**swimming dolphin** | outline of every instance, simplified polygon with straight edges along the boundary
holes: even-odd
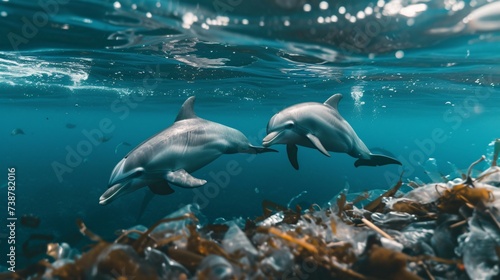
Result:
[[[323,103],[310,102],[297,104],[284,109],[273,116],[270,120],[267,127],[267,135],[263,140],[263,146],[268,147],[274,144],[286,144],[288,157],[290,162],[295,169],[299,168],[297,157],[297,145],[318,149],[323,154],[330,157],[329,151],[349,154],[349,155],[358,159],[355,163],[355,167],[362,166],[376,166],[390,164],[402,164],[398,161],[388,156],[372,154],[345,119],[339,113],[337,108],[342,95],[336,93]]]
[[[181,187],[190,188],[199,187],[205,184],[206,180],[195,178],[190,174],[213,161],[223,154],[244,153],[252,154],[277,151],[268,148],[252,146],[248,139],[238,130],[197,117],[193,109],[195,98],[194,96],[187,99],[182,106],[174,123],[169,127],[145,141],[130,152],[118,163],[112,172],[109,182],[109,189],[98,199],[101,205],[107,204],[118,197],[144,187],[148,186],[151,191],[156,194],[166,195],[175,192],[168,184],[173,184]]]

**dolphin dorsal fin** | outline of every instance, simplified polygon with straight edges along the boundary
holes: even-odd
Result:
[[[195,96],[191,96],[184,102],[175,120],[175,122],[186,119],[197,118],[196,113],[195,115],[194,108]]]
[[[338,93],[333,95],[324,102],[325,105],[328,105],[338,110],[338,104],[339,102],[342,98],[343,97],[342,94]]]

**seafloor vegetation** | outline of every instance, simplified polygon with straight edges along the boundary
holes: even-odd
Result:
[[[95,243],[82,253],[64,243],[50,243],[47,249],[47,258],[14,273],[2,273],[0,279],[470,279],[490,279],[499,277],[500,253],[500,169],[497,165],[500,141],[496,139],[490,168],[474,172],[476,165],[486,157],[472,163],[467,172],[439,176],[441,181],[425,184],[410,181],[398,183],[386,192],[369,191],[352,195],[345,190],[325,206],[313,205],[308,209],[291,209],[267,201],[263,203],[263,215],[253,220],[243,219],[206,224],[196,204],[188,205],[147,228],[140,225],[118,232],[118,237],[111,241],[104,240],[85,226],[82,221],[76,222],[81,232]],[[409,188],[407,192],[401,191],[402,187]]]

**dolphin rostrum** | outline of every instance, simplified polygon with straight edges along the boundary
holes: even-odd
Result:
[[[362,166],[377,166],[389,164],[402,164],[397,160],[388,156],[372,154],[366,146],[357,135],[350,125],[339,113],[337,108],[342,95],[336,94],[327,99],[324,103],[310,102],[297,104],[284,109],[273,116],[270,120],[267,127],[267,135],[263,140],[263,146],[268,147],[274,144],[286,144],[288,157],[290,162],[295,169],[299,168],[297,157],[297,145],[318,149],[320,152],[329,157],[328,151],[334,152],[345,153],[358,159],[355,163],[355,167]]]
[[[216,159],[223,154],[244,153],[252,154],[276,151],[268,148],[253,146],[241,132],[235,129],[197,117],[193,109],[195,98],[194,95],[185,101],[180,110],[175,121],[171,126],[148,139],[128,153],[116,166],[113,170],[108,184],[109,188],[98,200],[101,205],[107,204],[118,197],[147,186],[154,194],[166,195],[175,192],[169,185],[170,183],[185,188],[193,188],[203,186],[208,181],[193,177],[191,173],[203,167]]]

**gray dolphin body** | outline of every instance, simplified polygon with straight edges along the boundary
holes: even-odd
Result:
[[[130,152],[118,163],[112,172],[109,182],[109,189],[98,199],[101,205],[107,204],[118,197],[144,187],[148,186],[153,193],[165,195],[175,192],[169,185],[171,183],[181,187],[190,188],[203,186],[208,181],[194,177],[190,174],[213,161],[223,154],[244,153],[259,153],[276,151],[268,148],[252,146],[247,138],[238,130],[197,117],[193,109],[195,97],[190,97],[184,103],[174,123],[169,127],[145,141]]]
[[[273,116],[268,123],[267,130],[268,135],[263,140],[263,146],[268,147],[274,144],[286,144],[288,157],[292,165],[295,169],[299,168],[297,156],[298,145],[317,149],[325,155],[329,157],[328,151],[334,152],[345,153],[358,159],[355,163],[356,167],[364,165],[367,166],[376,166],[390,164],[402,164],[398,161],[388,156],[372,154],[366,146],[357,135],[350,125],[339,113],[337,108],[342,95],[337,93],[323,103],[310,102],[297,104],[293,106],[286,108]]]

